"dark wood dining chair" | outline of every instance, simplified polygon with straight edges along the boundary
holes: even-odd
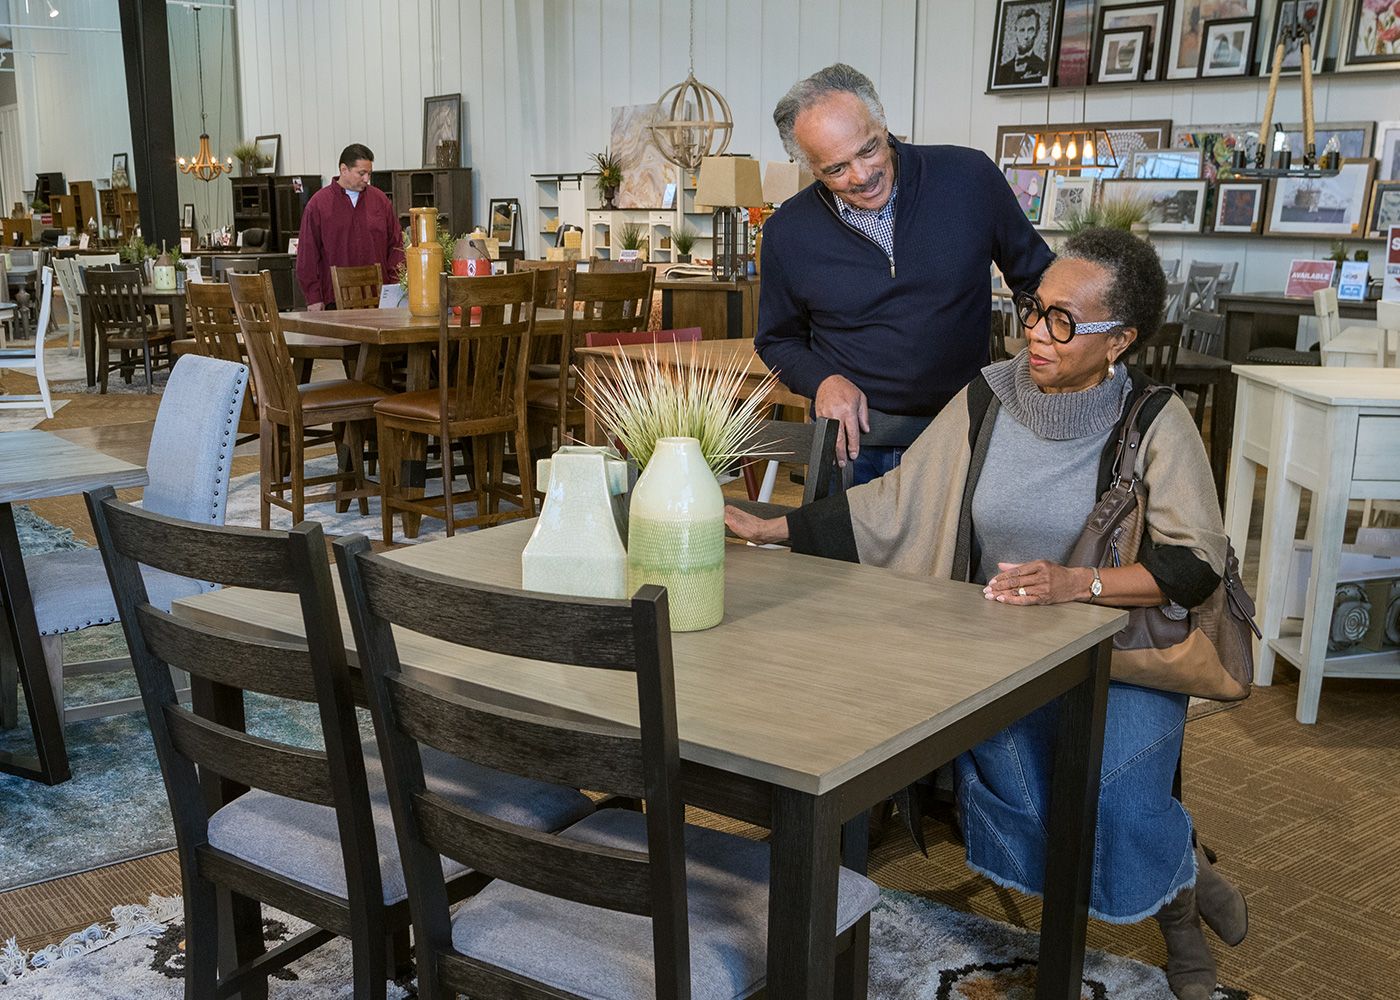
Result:
[[[512,273],[522,273],[528,271],[547,272],[542,274],[537,286],[536,308],[562,308],[562,304],[566,297],[566,274],[574,269],[576,262],[571,260],[560,261],[538,260],[519,260],[512,263]]]
[[[628,261],[622,261],[594,256],[587,261],[588,273],[595,274],[632,273],[648,269],[642,260],[636,259]]]
[[[87,494],[89,510],[121,617],[174,820],[184,896],[186,997],[266,994],[268,975],[337,935],[352,941],[354,996],[359,1000],[385,998],[390,938],[405,946],[411,912],[376,743],[362,737],[355,708],[363,699],[359,673],[349,669],[321,527],[310,521],[285,532],[199,525],[154,514],[119,502],[110,488]],[[297,606],[306,639],[299,641],[250,636],[161,611],[148,598],[141,566],[284,595]],[[426,785],[453,809],[470,809],[550,830],[588,815],[592,802],[574,789],[517,780],[443,754],[429,753]],[[246,732],[244,705],[247,692],[279,700],[288,715],[298,702],[314,705],[324,750]],[[266,903],[315,925],[273,951],[264,954],[261,908]],[[217,959],[220,917],[215,893],[222,888],[232,892],[231,927],[239,966],[219,980]],[[459,900],[485,881],[456,861],[439,859],[445,894]],[[189,709],[178,703],[171,680],[171,668],[189,671],[193,698]]]
[[[1181,340],[1183,348],[1197,353],[1214,357],[1223,357],[1223,336],[1225,321],[1224,315],[1204,310],[1192,310],[1187,315],[1182,327]]]
[[[648,268],[639,271],[612,273],[568,272],[562,331],[558,334],[537,337],[527,390],[530,421],[535,440],[546,442],[555,435],[559,444],[567,443],[572,432],[581,437],[584,418],[583,403],[577,396],[572,369],[576,359],[575,352],[585,341],[589,332],[641,332],[648,326],[655,271]]]
[[[373,555],[363,535],[337,540],[334,550],[385,767],[414,921],[419,996],[431,1000],[468,996],[530,998],[622,996],[669,998],[749,996],[766,976],[769,849],[764,843],[685,824],[668,606],[665,589],[645,585],[629,600],[575,599],[453,580]],[[396,640],[410,632],[453,643],[463,658],[509,656],[560,665],[562,676],[604,670],[619,673],[637,693],[637,725],[565,720],[445,691],[403,672]],[[430,747],[517,775],[645,799],[645,812],[604,808],[557,834],[540,834],[446,802],[427,785],[422,760]],[[880,897],[873,883],[842,868],[832,946],[840,950],[838,997],[865,997],[870,909]],[[452,913],[443,883],[439,854],[496,879]]]
[[[755,461],[761,463],[771,460],[803,466],[803,492],[800,505],[804,506],[833,492],[841,492],[850,485],[852,466],[841,467],[837,463],[835,451],[839,421],[818,417],[810,423],[778,420],[766,420],[761,422],[752,439],[766,454]],[[748,500],[727,498],[726,502],[761,517],[770,518],[785,515],[795,508],[757,500],[758,490],[753,487]]]
[[[338,512],[347,509],[351,499],[358,499],[361,514],[368,514],[368,497],[378,493],[378,486],[366,483],[364,472],[364,445],[366,430],[373,425],[375,404],[385,398],[385,390],[349,378],[300,384],[284,338],[270,274],[265,270],[258,274],[228,273],[229,285],[258,392],[260,451],[260,518],[264,529],[270,525],[270,510],[273,505],[289,510],[294,524],[302,521],[307,503],[336,502]],[[306,428],[330,425],[341,458],[336,472],[307,477],[305,471]],[[307,487],[325,486],[329,489],[308,495]]]
[[[381,264],[375,263],[370,265],[347,267],[331,266],[333,299],[337,309],[379,308],[380,296],[384,281]]]
[[[145,372],[147,393],[152,392],[154,372],[161,368],[169,369],[173,363],[170,345],[174,338],[172,331],[156,329],[143,293],[143,277],[138,269],[91,270],[86,271],[85,279],[89,308],[97,340],[96,348],[100,393],[107,393],[110,372],[119,371],[127,384],[131,383],[138,356]],[[119,353],[115,360],[110,356],[113,349]]]
[[[525,402],[526,374],[535,319],[536,271],[495,276],[442,276],[436,388],[389,396],[374,407],[380,454],[383,541],[392,542],[394,512],[423,514],[444,519],[448,537],[460,526],[484,526],[535,515]],[[403,475],[404,460],[422,461],[429,438],[436,438],[440,444],[442,493],[425,498]],[[461,494],[453,490],[452,443],[469,439],[472,468],[470,492]],[[518,460],[518,487],[504,480],[505,444],[511,438]],[[475,514],[459,519],[453,506],[468,499],[475,501]],[[502,500],[512,503],[512,509],[501,510]]]
[[[1141,370],[1156,383],[1169,386],[1173,384],[1180,345],[1180,332],[1176,330],[1163,330],[1153,343],[1143,346],[1135,346],[1131,349],[1127,359],[1128,363]]]
[[[227,284],[219,283],[193,282],[186,285],[186,310],[190,320],[196,352],[201,355],[239,363],[251,367],[241,339],[241,333],[231,292]],[[238,445],[257,438],[259,427],[255,384],[251,378],[238,419]]]

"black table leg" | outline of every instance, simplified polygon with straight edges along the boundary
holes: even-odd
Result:
[[[80,307],[80,325],[82,350],[84,359],[86,383],[89,388],[95,386],[97,381],[96,372],[96,352],[95,335],[88,296],[80,293],[79,297]]]
[[[817,796],[785,788],[774,789],[771,847],[771,872],[768,941],[768,997],[772,1000],[799,998],[806,1000],[830,1000],[834,985],[835,965],[834,948],[839,860],[838,845],[840,826],[834,795]]]
[[[1224,372],[1214,388],[1212,421],[1211,460],[1219,500],[1223,513],[1230,451],[1232,446],[1237,388],[1235,373]]]
[[[59,706],[55,705],[21,552],[11,503],[0,503],[0,599],[5,615],[5,634],[0,645],[0,658],[11,659],[23,689],[36,750],[35,757],[0,752],[0,771],[43,782],[50,785],[62,783],[71,777],[63,736]]]
[[[1089,675],[1062,697],[1049,808],[1049,830],[1036,995],[1037,1000],[1076,1000],[1080,998],[1102,760],[1105,709],[1107,702],[1111,640],[1106,640],[1085,653]]]
[[[842,825],[841,846],[841,856],[842,866],[863,875],[867,874],[870,839],[871,812],[867,809]]]

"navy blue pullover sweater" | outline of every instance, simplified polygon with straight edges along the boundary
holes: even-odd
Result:
[[[891,139],[898,155],[898,193],[895,206],[893,266],[879,245],[838,218],[832,195],[817,182],[783,204],[764,225],[761,288],[756,347],[761,357],[793,392],[812,398],[823,379],[838,373],[864,391],[870,407],[891,414],[933,416],[989,362],[990,264],[996,261],[1012,290],[1033,289],[1054,255],[1025,217],[1003,175],[983,152],[959,146],[911,146]]]

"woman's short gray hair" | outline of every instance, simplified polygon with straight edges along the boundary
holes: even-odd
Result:
[[[871,80],[861,72],[844,63],[837,63],[820,70],[795,84],[776,105],[773,115],[784,149],[793,160],[810,170],[811,166],[794,136],[795,124],[799,114],[834,93],[850,93],[862,100],[882,130],[886,128],[886,116],[877,92]]]

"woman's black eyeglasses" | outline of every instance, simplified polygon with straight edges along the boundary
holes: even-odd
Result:
[[[1044,306],[1034,294],[1019,292],[1013,298],[1018,318],[1023,328],[1028,330],[1044,319],[1051,338],[1059,343],[1069,343],[1076,334],[1103,334],[1122,328],[1126,324],[1116,320],[1077,322],[1069,312],[1057,306]]]

